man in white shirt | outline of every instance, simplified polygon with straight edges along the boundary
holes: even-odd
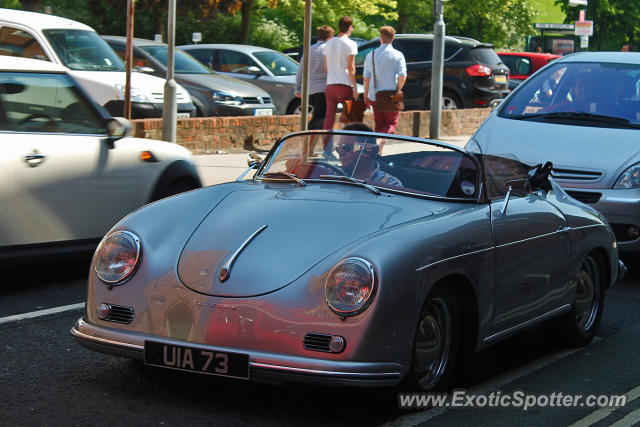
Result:
[[[374,111],[375,131],[392,134],[396,129],[400,115],[399,111],[387,112],[378,111],[375,104],[376,92],[392,90],[400,92],[406,80],[407,72],[406,63],[403,53],[393,48],[392,43],[395,36],[395,29],[390,26],[384,26],[379,29],[381,45],[365,57],[363,77],[365,102],[367,107],[372,106]],[[373,63],[375,59],[375,82]]]
[[[338,22],[339,32],[338,36],[333,38],[327,43],[324,51],[325,67],[327,74],[327,85],[325,89],[325,94],[327,106],[323,128],[329,130],[333,129],[338,104],[348,99],[354,99],[358,97],[355,73],[355,56],[358,50],[357,44],[349,38],[353,30],[353,21],[351,17],[347,16],[343,16]]]
[[[318,41],[310,47],[309,54],[309,105],[313,107],[313,112],[311,120],[309,122],[308,129],[322,129],[325,117],[326,107],[325,91],[327,76],[324,65],[324,50],[326,46],[326,42],[332,38],[335,32],[333,28],[326,25],[324,25],[317,28]],[[296,82],[295,97],[301,97],[303,63],[301,59],[301,63],[296,75]]]

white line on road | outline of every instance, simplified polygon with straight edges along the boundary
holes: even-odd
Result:
[[[36,311],[15,315],[0,318],[0,324],[8,323],[17,321],[39,317],[58,313],[77,309],[84,308],[85,302],[74,304]]]
[[[570,425],[570,427],[584,427],[592,425],[607,417],[612,413],[621,408],[614,408],[604,407],[606,408],[601,408],[591,413],[585,417]],[[640,397],[640,385],[625,394],[626,398],[625,404],[628,404],[632,401]],[[630,417],[636,417],[639,415],[635,411],[627,415]],[[634,425],[632,423],[626,425]],[[627,416],[624,418],[628,420]],[[620,425],[624,425],[626,424],[618,424]]]

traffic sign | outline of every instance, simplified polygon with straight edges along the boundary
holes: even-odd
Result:
[[[574,34],[578,36],[592,36],[593,34],[593,21],[588,20],[586,21],[575,21],[574,24]]]

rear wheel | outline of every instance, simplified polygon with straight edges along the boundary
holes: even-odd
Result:
[[[596,331],[601,319],[604,305],[606,281],[604,268],[600,258],[592,252],[582,262],[577,280],[573,306],[569,312],[544,324],[543,328],[553,341],[561,345],[566,345],[578,347],[583,346],[590,342]]]
[[[453,292],[446,288],[440,288],[431,293],[425,303],[418,321],[414,341],[413,359],[409,379],[411,385],[425,391],[433,391],[448,390],[452,385],[454,377],[455,362],[459,352],[461,337],[461,318],[459,304]]]
[[[450,90],[444,90],[443,92],[442,105],[442,109],[445,110],[459,109],[463,107],[462,101],[459,96]]]

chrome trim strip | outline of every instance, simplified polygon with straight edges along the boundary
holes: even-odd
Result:
[[[109,345],[116,347],[123,347],[142,352],[144,351],[144,346],[134,344],[126,343],[119,341],[115,341],[86,334],[77,330],[75,327],[70,329],[70,333],[74,336],[89,342],[96,342]]]
[[[250,366],[254,368],[262,368],[287,372],[293,372],[307,374],[313,374],[330,376],[347,377],[388,377],[395,378],[400,377],[400,372],[367,373],[351,372],[327,371],[303,368],[299,368],[284,366],[267,364],[255,362],[250,362]]]
[[[606,195],[602,195],[605,196],[601,198],[600,201],[618,203],[632,204],[636,204],[640,203],[640,199],[635,199],[616,197],[607,197]]]
[[[494,247],[488,247],[490,248],[486,248],[462,254],[447,258],[439,260],[421,267],[419,267],[414,271],[418,272],[440,263],[456,259],[470,255],[472,255],[488,251],[493,250],[496,248]]]
[[[484,339],[482,343],[487,344],[500,338],[504,336],[525,328],[548,318],[567,311],[571,308],[571,304],[566,304],[551,311],[517,325],[511,327],[505,330],[492,335]]]
[[[236,259],[244,248],[259,234],[265,229],[267,228],[267,224],[265,224],[256,231],[244,241],[228,259],[226,263],[221,267],[219,275],[219,280],[222,282],[226,281],[230,276],[231,268]]]

